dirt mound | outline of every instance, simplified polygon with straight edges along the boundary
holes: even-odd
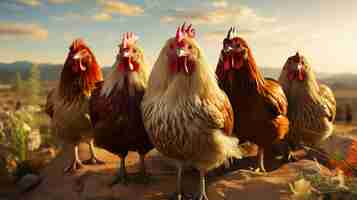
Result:
[[[71,155],[71,151],[67,150],[58,156],[41,174],[42,182],[39,186],[30,192],[19,196],[19,199],[34,200],[58,200],[62,199],[77,200],[149,200],[156,200],[167,199],[170,194],[175,191],[176,181],[176,171],[172,162],[155,151],[150,152],[147,157],[147,163],[148,171],[152,176],[150,183],[143,184],[131,182],[127,185],[116,185],[112,187],[109,186],[114,177],[119,159],[114,155],[101,149],[97,149],[99,158],[106,161],[106,165],[97,165],[89,166],[72,175],[64,175],[63,170]],[[291,191],[288,185],[297,179],[301,172],[327,174],[331,172],[313,161],[302,160],[298,162],[285,165],[275,171],[264,175],[247,171],[235,171],[222,176],[208,178],[208,195],[210,200],[231,199],[248,199],[255,200],[262,199],[266,200],[287,199],[292,195]],[[197,173],[188,168],[184,174],[184,193],[191,194],[197,189],[198,181]],[[138,157],[136,153],[130,153],[127,158],[127,165],[128,173],[132,175],[139,171]]]

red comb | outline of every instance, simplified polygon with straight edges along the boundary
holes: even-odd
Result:
[[[194,38],[195,36],[195,31],[192,27],[192,24],[190,24],[186,29],[186,23],[183,23],[183,25],[178,27],[176,33],[176,41],[179,42],[186,37],[189,37]]]
[[[137,37],[134,33],[130,32],[127,32],[123,34],[122,42],[123,48],[128,48],[129,45],[131,45],[135,44],[138,39],[138,35]]]

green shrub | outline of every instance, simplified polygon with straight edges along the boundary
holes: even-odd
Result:
[[[13,136],[12,140],[13,139],[12,143],[13,147],[16,147],[16,151],[17,151],[15,156],[17,157],[19,161],[23,161],[27,159],[27,141],[28,133],[21,127],[19,126],[15,128],[12,136]]]

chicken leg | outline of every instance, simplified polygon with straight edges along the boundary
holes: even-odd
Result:
[[[257,156],[258,160],[259,167],[262,172],[266,172],[264,165],[264,149],[260,147],[259,147]]]
[[[208,200],[208,198],[206,192],[205,175],[205,171],[200,170],[200,191],[194,196],[194,200]]]
[[[177,177],[176,188],[176,192],[170,196],[169,200],[183,200],[182,185],[182,176],[183,168],[182,164],[178,164],[177,169]]]
[[[90,153],[91,157],[90,159],[83,162],[85,164],[105,164],[105,162],[97,158],[97,157],[94,146],[94,141],[92,138],[89,143],[88,142],[90,149]]]
[[[126,170],[125,161],[126,156],[121,156],[120,158],[118,170],[117,174],[114,180],[110,185],[111,186],[113,186],[119,183],[125,184],[126,185],[128,180],[127,179],[127,174]]]
[[[148,174],[147,175],[145,160],[145,154],[141,154],[141,153],[139,154],[140,158],[140,166],[139,179],[143,182],[149,182],[150,180],[150,178]]]
[[[77,143],[74,147],[74,158],[71,164],[64,169],[64,172],[67,173],[73,173],[82,168],[83,168],[83,165],[80,159],[79,158],[79,152],[78,154],[79,148]]]

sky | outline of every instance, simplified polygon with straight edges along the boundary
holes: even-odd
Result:
[[[175,34],[176,27],[184,22],[192,23],[196,31],[196,37],[208,60],[211,65],[216,65],[224,37],[231,26],[236,26],[239,31],[239,36],[245,38],[252,49],[257,62],[259,66],[281,68],[288,57],[298,51],[306,57],[315,71],[333,73],[357,73],[357,0],[351,0],[205,0],[179,0],[175,1],[165,0],[0,0],[0,62],[29,61],[40,63],[63,63],[68,51],[68,47],[75,38],[80,37],[84,39],[92,49],[101,66],[111,66],[114,62],[116,52],[123,33],[128,31],[136,33],[139,37],[139,44],[144,50],[147,63],[153,64],[164,42]]]

